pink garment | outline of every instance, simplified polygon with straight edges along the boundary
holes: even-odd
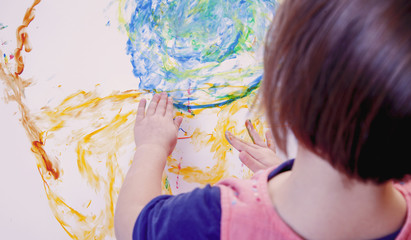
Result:
[[[271,168],[267,170],[258,172],[250,180],[228,179],[221,181],[218,185],[221,190],[221,207],[222,211],[221,222],[221,240],[259,239],[288,240],[298,240],[302,239],[299,235],[292,230],[280,217],[277,213],[271,202],[268,191],[268,183],[267,179],[269,174],[275,168]],[[395,186],[405,197],[407,204],[407,219],[400,233],[397,238],[399,240],[411,240],[411,181],[408,181],[404,184],[395,184]]]

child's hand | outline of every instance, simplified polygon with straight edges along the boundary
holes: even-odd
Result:
[[[283,161],[276,155],[276,149],[274,143],[274,139],[270,130],[265,133],[267,142],[266,144],[254,128],[250,120],[247,120],[245,124],[249,134],[254,143],[249,143],[242,140],[236,137],[227,131],[226,133],[226,137],[230,144],[236,149],[240,152],[239,157],[242,162],[249,168],[254,172],[279,164]]]
[[[167,97],[167,93],[165,92],[159,94],[155,94],[145,114],[146,99],[142,99],[139,104],[135,123],[134,134],[135,142],[137,149],[143,146],[148,146],[154,150],[152,151],[158,151],[157,147],[164,150],[167,155],[170,155],[174,149],[177,141],[177,136],[178,130],[182,121],[182,117],[177,117],[173,121],[173,101],[171,97]]]

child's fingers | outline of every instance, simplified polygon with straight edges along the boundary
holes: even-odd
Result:
[[[233,147],[239,151],[249,151],[250,148],[254,148],[256,147],[252,144],[244,141],[236,137],[232,134],[230,132],[226,131],[225,136],[227,140]]]
[[[273,151],[275,153],[276,153],[276,149],[275,142],[271,129],[267,130],[265,134],[267,142],[267,147]]]
[[[165,116],[171,119],[173,118],[173,101],[172,97],[168,97],[166,111],[165,115],[167,115]]]
[[[259,170],[267,168],[256,159],[252,157],[249,153],[245,151],[241,151],[239,155],[239,158],[242,163],[243,163],[254,172],[258,171]]]
[[[264,147],[266,146],[264,140],[263,140],[255,129],[251,121],[252,120],[246,120],[245,125],[250,137],[255,144],[259,146]]]
[[[248,148],[245,150],[244,151],[248,154],[254,159],[262,165],[265,166],[269,166],[270,161],[274,160],[271,158],[275,156],[275,153],[265,147],[260,147],[258,146],[254,148]],[[269,154],[266,153],[271,153]]]
[[[156,111],[157,105],[159,101],[160,97],[160,94],[156,93],[153,97],[153,98],[150,103],[148,108],[147,111],[146,115],[148,116],[153,115]]]
[[[145,117],[145,113],[146,99],[145,100],[144,98],[140,100],[137,111],[137,115],[136,120],[141,120]]]
[[[179,129],[183,119],[181,116],[177,116],[174,120],[174,123],[177,129]]]
[[[167,98],[168,100],[167,94],[166,92],[162,92],[160,95],[160,97],[156,110],[156,115],[164,116],[164,115],[166,111],[167,103]]]

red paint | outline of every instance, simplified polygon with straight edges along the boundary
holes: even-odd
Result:
[[[178,165],[178,171],[179,169],[176,182],[176,189],[179,189],[179,179],[181,167],[181,161]]]
[[[188,112],[191,113],[192,113],[191,109],[190,108],[190,97],[188,97],[187,108]],[[191,84],[189,84],[189,87],[187,91],[189,96],[191,95]]]
[[[193,136],[189,136],[185,137],[181,137],[177,138],[179,140],[184,139],[188,139],[192,137]]]

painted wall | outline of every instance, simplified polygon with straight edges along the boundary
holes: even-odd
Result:
[[[237,153],[223,137],[227,129],[249,141],[244,125],[245,119],[251,119],[261,135],[268,126],[256,106],[252,108],[262,75],[262,56],[265,31],[273,16],[276,4],[274,0],[247,1],[227,0],[136,1],[130,0],[69,0],[36,2],[25,0],[0,0],[0,24],[1,58],[0,73],[2,97],[0,108],[2,112],[0,150],[3,154],[0,180],[5,184],[0,184],[1,200],[0,224],[8,238],[20,239],[29,237],[33,239],[113,239],[113,212],[119,189],[132,159],[134,148],[132,128],[138,102],[143,97],[150,99],[153,91],[167,91],[175,99],[176,115],[185,116],[176,149],[167,161],[162,184],[164,193],[176,194],[230,177],[248,178],[252,173],[239,162]]]

